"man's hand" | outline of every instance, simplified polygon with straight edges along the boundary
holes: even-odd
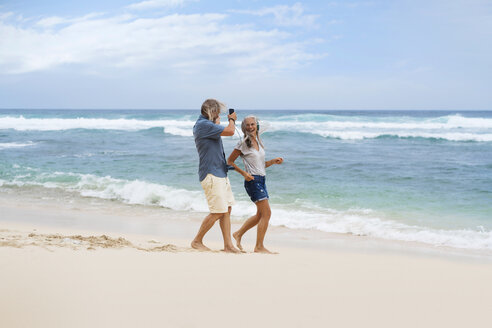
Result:
[[[232,118],[235,122],[237,120],[237,116],[235,112],[231,113],[233,114],[228,115],[228,119]]]
[[[228,124],[221,134],[221,136],[233,136],[235,132],[235,122],[236,119],[237,117],[235,112],[227,116],[228,118]],[[234,121],[233,121],[234,123],[231,124],[232,121],[229,119],[233,119]]]

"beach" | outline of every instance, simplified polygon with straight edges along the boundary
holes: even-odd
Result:
[[[268,159],[282,156],[285,163],[268,168],[266,176],[272,214],[264,245],[278,255],[253,254],[257,230],[248,231],[242,240],[246,253],[237,255],[224,253],[221,233],[217,223],[203,239],[213,252],[198,252],[189,246],[209,208],[197,177],[198,159],[191,131],[198,111],[80,110],[4,110],[0,112],[0,322],[0,327],[281,327],[489,327],[492,289],[491,153],[492,114],[488,112],[376,111],[257,111],[262,125],[271,127],[262,136]],[[228,172],[236,201],[231,216],[233,233],[256,209],[244,190],[242,175]],[[227,156],[240,139],[238,135],[223,138]]]
[[[258,116],[263,130],[261,137],[266,148],[266,160],[282,156],[284,163],[268,167],[266,179],[272,212],[270,225],[295,230],[309,230],[331,234],[358,235],[393,241],[407,241],[474,251],[492,251],[492,204],[490,200],[492,181],[492,112],[480,111],[341,111],[273,110],[254,111],[238,110],[238,121],[251,113]],[[63,199],[69,203],[75,196],[92,199],[93,209],[97,211],[97,201],[110,199],[115,203],[139,205],[146,211],[158,207],[179,212],[180,217],[203,217],[209,209],[198,179],[198,157],[192,131],[199,112],[195,110],[47,110],[0,110],[0,192],[16,194],[20,198],[31,192],[48,199]],[[244,178],[232,170],[228,173],[236,202],[231,220],[235,223],[243,222],[257,211],[243,187]],[[241,139],[242,131],[231,137],[222,137],[226,158]],[[242,168],[241,159],[236,162]]]
[[[353,328],[492,328],[492,96],[491,33],[492,1],[206,1],[184,0],[99,1],[3,1],[0,9],[0,328],[189,328]]]
[[[107,201],[107,211],[91,208],[87,199],[72,201],[42,199],[34,197],[21,199],[4,193],[0,199],[0,266],[0,326],[5,327],[237,327],[396,327],[489,327],[489,311],[492,305],[492,262],[490,256],[464,253],[408,243],[380,242],[362,237],[323,237],[308,232],[296,233],[284,228],[271,228],[267,235],[267,245],[279,255],[252,254],[255,232],[246,233],[244,244],[247,253],[236,255],[221,252],[222,244],[217,224],[204,241],[214,252],[198,252],[188,246],[200,223],[199,217],[179,218],[182,213],[122,204],[113,206]]]

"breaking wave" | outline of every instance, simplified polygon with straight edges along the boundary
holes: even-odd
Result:
[[[269,121],[269,133],[275,132],[304,133],[330,138],[346,140],[355,140],[372,139],[384,137],[438,139],[453,141],[464,141],[487,142],[492,141],[492,119],[486,118],[474,118],[464,117],[458,114],[432,118],[400,117],[339,116],[323,114],[302,114],[298,115],[288,115],[275,117]],[[53,131],[77,129],[137,131],[155,128],[162,128],[165,133],[183,137],[191,137],[194,122],[188,114],[176,119],[163,119],[149,120],[120,118],[116,119],[94,118],[31,118],[7,116],[0,117],[0,129],[11,129],[19,131]]]
[[[342,211],[316,206],[301,201],[288,205],[272,205],[272,213],[271,224],[275,226],[283,226],[293,229],[312,229],[326,232],[366,236],[390,240],[419,242],[439,246],[444,246],[464,249],[485,250],[492,250],[492,231],[486,231],[479,227],[475,230],[464,229],[460,230],[447,230],[407,224],[383,218],[370,209],[350,209]],[[178,211],[209,212],[205,198],[202,191],[181,189],[155,183],[137,180],[116,179],[109,176],[101,177],[89,174],[65,173],[60,172],[52,173],[41,173],[35,170],[28,174],[21,175],[8,181],[0,179],[0,187],[19,187],[40,186],[46,188],[59,188],[66,191],[76,192],[82,196],[116,200],[125,203],[152,206],[160,206]],[[257,211],[250,201],[238,201],[233,210],[233,220],[241,222]]]

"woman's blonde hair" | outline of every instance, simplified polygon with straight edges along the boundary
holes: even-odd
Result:
[[[208,99],[202,104],[201,109],[201,114],[211,121],[214,121],[220,114],[222,112],[226,109],[226,105],[221,102],[216,100],[217,99]]]
[[[258,123],[259,121],[256,116],[252,115],[250,115],[245,117],[242,121],[241,125],[241,129],[243,133],[245,138],[244,137],[243,143],[244,141],[249,149],[252,145],[251,139],[251,135],[247,132],[246,127],[246,120],[251,118],[255,120],[255,123],[258,128]],[[259,130],[257,127],[256,135],[258,142],[261,146],[261,147],[265,149],[265,148],[260,138],[260,135]]]

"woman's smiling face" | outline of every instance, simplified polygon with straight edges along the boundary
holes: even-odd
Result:
[[[250,118],[245,119],[246,131],[251,134],[252,134],[256,133],[257,125],[256,126],[256,121],[254,118],[250,117]]]

